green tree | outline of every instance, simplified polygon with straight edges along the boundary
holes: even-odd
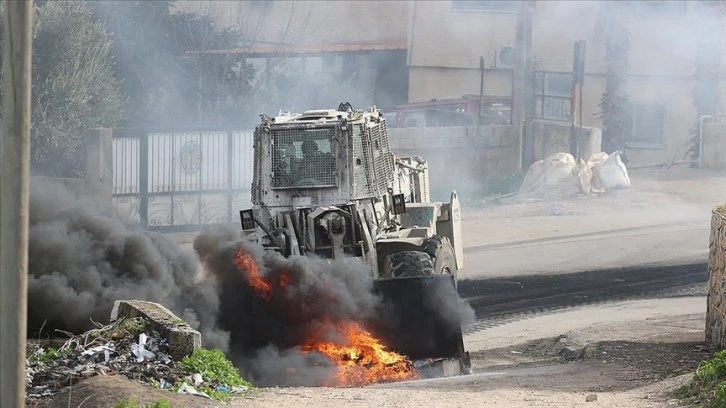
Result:
[[[90,10],[83,1],[49,1],[35,4],[32,80],[32,93],[31,164],[33,173],[65,177],[83,176],[85,169],[85,153],[83,146],[85,131],[90,128],[114,126],[121,116],[122,94],[115,76],[111,54],[111,41],[103,24],[94,21]]]
[[[251,94],[251,84],[255,71],[243,53],[230,53],[223,51],[240,47],[241,37],[236,28],[231,27],[224,29],[218,28],[210,15],[202,15],[194,13],[179,13],[171,16],[168,26],[173,45],[173,52],[177,57],[181,68],[177,86],[185,97],[194,101],[195,112],[185,112],[186,118],[196,118],[196,123],[236,123],[242,113],[245,101]]]
[[[128,114],[123,126],[158,126],[204,124],[217,124],[235,121],[250,92],[250,82],[254,72],[244,55],[227,53],[218,51],[238,47],[242,38],[235,28],[220,29],[211,15],[211,2],[206,14],[203,5],[199,13],[182,12],[170,14],[173,3],[166,1],[104,1],[90,3],[98,19],[105,22],[111,29],[114,43],[113,51],[117,65],[117,74],[128,97],[127,108]]]

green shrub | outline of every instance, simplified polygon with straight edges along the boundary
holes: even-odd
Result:
[[[136,397],[130,397],[118,402],[114,408],[173,408],[170,402],[164,399],[155,402],[150,404],[147,404],[142,407]]]
[[[241,377],[238,369],[226,357],[221,350],[198,348],[189,356],[183,358],[182,363],[184,370],[190,374],[200,373],[205,383],[199,386],[193,386],[198,390],[206,393],[213,398],[219,400],[227,400],[230,396],[229,392],[217,391],[216,385],[225,385],[229,387],[235,387],[244,386],[252,389],[252,384],[246,381]],[[182,386],[183,382],[178,382],[172,390],[176,391]]]
[[[680,399],[687,403],[696,404],[704,408],[714,408],[726,406],[726,350],[716,352],[712,358],[703,361],[696,370],[691,381],[675,390],[674,395]]]
[[[242,379],[237,368],[226,357],[222,351],[211,349],[198,348],[189,356],[183,358],[182,363],[186,371],[191,374],[198,373],[202,375],[203,379],[207,382],[213,382],[230,386],[252,386],[249,383]]]
[[[43,363],[48,363],[54,361],[58,359],[67,357],[72,354],[72,350],[67,349],[60,351],[50,346],[49,348],[40,353],[32,355],[29,360],[34,363],[42,362]]]

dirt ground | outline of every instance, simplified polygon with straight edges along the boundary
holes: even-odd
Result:
[[[377,385],[359,388],[285,388],[263,389],[226,405],[232,407],[314,406],[319,407],[408,407],[425,406],[448,407],[611,407],[636,408],[677,406],[677,402],[669,398],[666,392],[686,380],[701,360],[712,352],[704,344],[706,300],[704,296],[683,297],[603,303],[514,320],[466,335],[465,341],[472,358],[472,375]],[[726,173],[673,168],[666,171],[631,171],[632,188],[596,197],[584,197],[556,202],[532,202],[470,207],[465,212],[465,266],[461,278],[480,278],[538,273],[561,273],[618,266],[707,260],[710,209],[726,201]],[[206,400],[154,390],[117,377],[97,377],[75,387],[69,403],[69,395],[60,395],[54,407],[103,407],[132,393],[149,402],[163,397],[182,407],[217,406]]]
[[[678,402],[668,397],[668,391],[688,380],[690,374],[712,351],[704,344],[705,296],[684,297],[614,302],[570,309],[513,321],[467,335],[465,341],[472,358],[472,375],[375,385],[356,388],[273,388],[257,390],[250,395],[236,399],[225,406],[241,407],[315,406],[319,408],[346,406],[357,407],[415,407],[420,405],[443,407],[570,407],[589,406],[635,408],[676,406]],[[143,402],[152,402],[164,398],[179,407],[212,407],[221,405],[204,399],[155,390],[118,376],[105,376],[85,381],[73,389],[70,398],[67,394],[59,395],[49,407],[113,407],[113,402],[134,394]]]

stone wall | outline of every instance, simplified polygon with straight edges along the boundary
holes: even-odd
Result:
[[[722,206],[713,210],[712,214],[709,250],[709,272],[706,327],[705,335],[707,342],[720,348],[726,348],[726,206]]]

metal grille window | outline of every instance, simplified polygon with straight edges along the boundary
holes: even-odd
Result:
[[[654,103],[633,103],[632,132],[630,140],[631,143],[645,145],[660,145],[664,144],[664,131],[665,111],[662,105]]]
[[[571,98],[573,82],[572,73],[540,72],[536,72],[534,89],[535,117],[540,119],[560,121],[570,121],[572,108]]]
[[[388,138],[384,136],[387,134],[386,121],[382,121],[376,126],[371,129],[371,137],[373,144],[373,154],[374,164],[379,191],[384,192],[393,182],[393,159],[390,152],[390,147],[388,143]]]
[[[335,131],[333,127],[308,129],[304,128],[272,129],[272,188],[307,187],[332,187],[337,186],[335,168],[336,158],[333,140]]]

